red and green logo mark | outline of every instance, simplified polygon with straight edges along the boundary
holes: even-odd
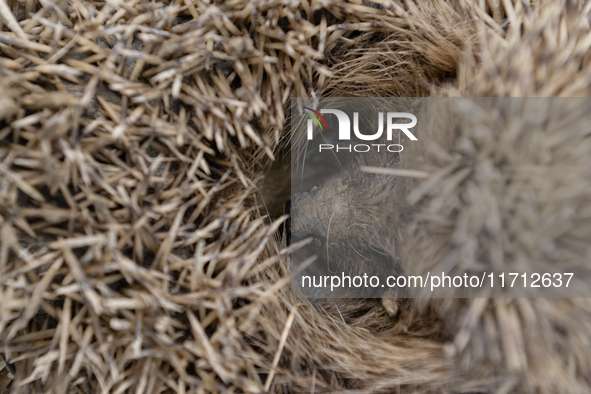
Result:
[[[326,132],[328,129],[327,124],[323,116],[318,112],[308,107],[304,107],[304,109],[305,109],[312,112],[313,113],[308,112],[304,112],[304,114],[311,116],[317,122],[320,127],[321,131],[322,129],[322,125],[320,122],[321,119],[324,124]]]

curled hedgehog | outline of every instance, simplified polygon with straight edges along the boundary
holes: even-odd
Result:
[[[352,251],[358,264],[370,260],[401,273],[418,274],[450,265],[461,272],[470,269],[490,270],[516,263],[586,267],[589,253],[589,139],[586,104],[539,106],[527,109],[496,97],[590,97],[591,4],[581,0],[380,0],[180,1],[0,0],[0,392],[87,393],[500,393],[587,393],[591,391],[591,302],[587,298],[541,299],[516,298],[428,299],[396,292],[377,297],[312,301],[292,296],[290,256],[298,240],[311,240],[329,272],[352,264],[342,250]],[[357,173],[350,167],[301,188],[290,204],[302,213],[288,244],[284,203],[288,200],[291,128],[290,96],[308,99],[348,97],[404,98],[489,97],[498,110],[482,114],[480,129],[464,124],[422,129],[420,139],[429,144],[406,144],[402,155],[373,156],[349,164],[386,168],[386,173]]]

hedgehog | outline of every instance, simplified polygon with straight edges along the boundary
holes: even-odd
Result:
[[[425,299],[389,291],[374,298],[309,299],[293,297],[291,260],[303,242],[328,242],[329,253],[348,246],[400,272],[420,272],[454,259],[462,245],[471,245],[469,259],[482,265],[535,259],[556,264],[583,264],[587,248],[587,135],[579,123],[563,124],[555,110],[542,111],[538,120],[507,133],[501,119],[489,117],[504,127],[475,131],[466,126],[442,128],[422,148],[359,165],[386,168],[386,174],[356,173],[350,168],[303,188],[288,210],[291,124],[290,98],[373,97],[585,97],[589,95],[589,6],[581,1],[364,1],[167,1],[93,2],[84,0],[48,2],[1,0],[0,67],[0,253],[0,391],[13,392],[91,393],[310,392],[400,393],[583,393],[591,387],[588,299],[472,298]],[[337,218],[329,233],[326,218],[296,234],[288,232],[288,211],[303,210],[335,188],[343,184],[374,191],[371,228],[366,218]],[[525,229],[507,239],[502,229]],[[552,134],[543,128],[552,123],[562,132]]]

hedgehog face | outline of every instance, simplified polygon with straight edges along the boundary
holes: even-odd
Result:
[[[311,271],[314,275],[370,275],[385,276],[392,273],[396,266],[393,249],[387,247],[392,221],[388,220],[391,215],[385,206],[387,200],[376,195],[376,190],[381,190],[380,179],[370,175],[361,173],[353,169],[349,169],[306,192],[295,194],[291,201],[291,243],[311,239],[308,244],[292,255],[292,266],[296,266],[314,256],[318,259],[313,264]],[[379,296],[379,293],[368,294],[369,289],[353,293],[343,288],[339,293],[315,294],[323,297],[364,296]]]

